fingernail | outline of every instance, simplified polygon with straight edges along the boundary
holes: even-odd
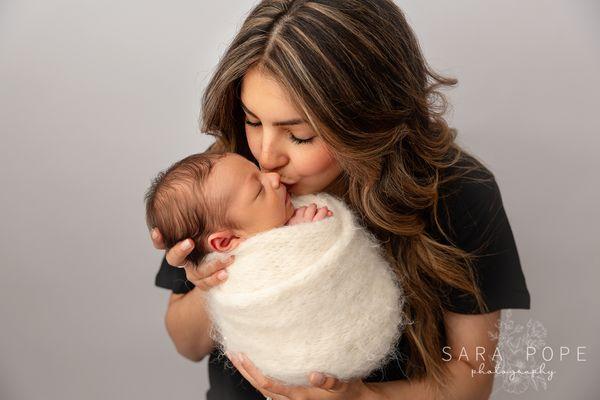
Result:
[[[220,280],[224,280],[227,276],[228,275],[226,271],[225,270],[222,270],[217,274],[217,278]]]
[[[187,240],[182,243],[181,248],[182,250],[186,250],[190,248],[191,246],[190,242],[191,241]]]
[[[313,381],[316,385],[320,385],[324,383],[325,379],[326,378],[322,375],[323,374],[317,373],[313,375]]]

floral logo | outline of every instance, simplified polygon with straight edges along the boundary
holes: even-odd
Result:
[[[523,393],[531,388],[537,391],[541,389],[545,390],[555,371],[546,371],[546,366],[544,359],[540,360],[539,355],[546,344],[547,330],[539,321],[529,319],[525,325],[516,323],[511,319],[513,311],[507,310],[505,316],[496,325],[501,333],[489,332],[490,339],[497,341],[497,351],[500,355],[496,361],[495,373],[501,376],[502,383],[501,387],[507,392],[517,394]]]

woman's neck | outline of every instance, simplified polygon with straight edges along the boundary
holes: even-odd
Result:
[[[345,179],[345,175],[343,172],[338,175],[339,176],[327,186],[323,191],[327,193],[341,198],[346,200],[348,189],[347,179]]]

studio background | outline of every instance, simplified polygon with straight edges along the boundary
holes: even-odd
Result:
[[[199,133],[197,120],[201,93],[226,47],[255,1],[145,1],[5,0],[0,3],[0,158],[1,166],[0,399],[132,399],[203,398],[208,387],[207,360],[195,364],[178,355],[163,325],[169,291],[153,286],[162,255],[152,247],[144,220],[143,195],[153,176],[179,158],[206,149],[212,139]],[[503,390],[497,377],[494,399],[593,399],[600,394],[599,316],[600,249],[599,172],[600,7],[596,1],[469,1],[398,1],[417,35],[428,61],[438,72],[458,78],[458,86],[446,92],[452,106],[447,119],[459,132],[458,141],[484,161],[496,176],[515,238],[532,300],[530,311],[513,311],[513,319],[539,321],[547,330],[548,346],[571,346],[571,357],[550,363],[557,372],[545,391],[530,389],[519,395]],[[578,362],[572,354],[577,346],[586,346],[586,362]]]

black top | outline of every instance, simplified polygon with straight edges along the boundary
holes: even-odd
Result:
[[[446,233],[459,248],[472,252],[478,250],[478,257],[474,262],[478,283],[489,312],[508,308],[530,309],[530,298],[511,228],[504,209],[499,188],[491,172],[481,165],[475,170],[470,172],[465,176],[445,184],[440,190],[440,202],[438,208],[440,223]],[[216,348],[209,356],[209,373],[210,387],[206,399],[233,400],[265,399],[262,395],[249,384],[235,368],[225,368],[223,357],[219,357]],[[157,286],[170,289],[175,293],[185,293],[193,288],[193,284],[186,280],[184,269],[171,267],[164,258],[155,282]],[[406,361],[404,356],[393,360],[363,380],[370,382],[407,379],[403,371]],[[448,297],[444,302],[445,308],[456,313],[471,314],[477,313],[474,298],[449,288]],[[397,346],[399,354],[409,354],[408,342],[403,335]],[[428,233],[443,243],[449,243],[432,224],[428,228]],[[444,326],[440,322],[441,338],[445,338]],[[487,182],[476,181],[471,178],[488,178]]]

